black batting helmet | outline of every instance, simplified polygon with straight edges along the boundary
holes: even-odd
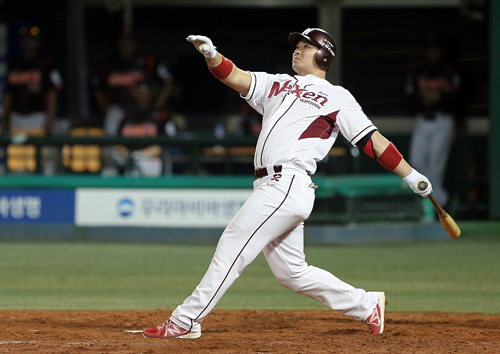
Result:
[[[295,32],[289,33],[288,40],[291,45],[295,47],[300,40],[304,39],[316,46],[320,48],[316,54],[315,57],[316,64],[323,70],[328,71],[330,67],[333,62],[337,50],[335,42],[333,38],[330,34],[323,30],[318,28],[309,28],[301,33]]]

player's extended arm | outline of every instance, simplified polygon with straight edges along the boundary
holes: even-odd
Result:
[[[396,148],[393,143],[388,140],[376,130],[374,130],[366,135],[358,142],[357,146],[362,149],[371,157],[375,159],[384,167],[402,177],[409,185],[414,192],[424,197],[428,196],[432,192],[432,188],[431,184],[427,178],[419,173],[409,165]],[[421,182],[426,182],[428,187],[424,190],[420,190],[417,185]]]
[[[208,37],[203,36],[189,35],[186,40],[192,43],[198,51],[204,55],[210,70],[214,75],[217,78],[222,82],[244,96],[248,95],[251,83],[251,77],[249,73],[242,70],[235,66],[232,61],[226,58],[216,51],[216,48]]]

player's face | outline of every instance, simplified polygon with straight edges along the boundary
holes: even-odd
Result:
[[[321,70],[317,65],[315,61],[315,55],[319,48],[308,42],[304,40],[300,40],[297,45],[295,51],[293,52],[292,65],[293,70],[299,75],[314,74],[316,71]]]

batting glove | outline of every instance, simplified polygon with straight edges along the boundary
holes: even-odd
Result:
[[[403,178],[404,181],[408,183],[411,189],[417,194],[421,195],[422,197],[426,197],[433,191],[432,186],[429,180],[424,176],[418,172],[414,169],[412,169],[412,171],[407,177]],[[426,188],[422,190],[418,187],[421,182],[425,182],[426,184]]]
[[[217,53],[216,48],[213,44],[211,40],[207,37],[206,36],[190,35],[185,39],[189,42],[193,43],[193,44],[198,51],[203,54],[207,58],[213,58],[216,54]]]

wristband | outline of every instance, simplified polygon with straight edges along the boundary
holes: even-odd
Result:
[[[222,56],[222,61],[219,65],[215,67],[210,67],[209,65],[209,69],[216,78],[220,80],[226,79],[230,74],[232,70],[234,65],[232,61]]]
[[[402,179],[409,184],[416,180],[420,175],[416,170],[412,168],[412,172],[407,176]]]
[[[397,149],[392,142],[391,142],[384,151],[377,159],[378,162],[384,167],[390,171],[393,171],[399,164],[403,158],[401,154]]]

